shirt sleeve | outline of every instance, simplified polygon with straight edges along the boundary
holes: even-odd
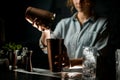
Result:
[[[47,46],[44,46],[41,41],[41,39],[40,37],[39,44],[39,45],[42,51],[46,54],[47,54]]]
[[[109,44],[108,43],[110,34],[109,31],[110,33],[109,29],[110,27],[107,21],[102,28],[96,40],[94,45],[98,50],[101,55],[107,53],[106,51],[108,51]]]

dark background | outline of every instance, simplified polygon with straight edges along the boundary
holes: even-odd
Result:
[[[65,0],[15,0],[11,1],[7,0],[2,0],[0,4],[0,36],[0,46],[4,45],[5,44],[10,42],[14,42],[20,44],[21,44],[29,49],[33,50],[32,61],[33,66],[35,67],[48,68],[48,61],[47,54],[44,54],[40,48],[39,45],[39,39],[42,33],[35,28],[29,23],[25,20],[25,12],[28,6],[32,6],[38,8],[44,9],[52,12],[57,14],[55,15],[57,15],[52,27],[53,30],[56,24],[61,18],[70,16],[71,15],[65,5]]]
[[[67,17],[71,15],[69,10],[68,9],[65,4],[66,4],[66,0],[11,0],[1,0],[0,5],[0,45],[1,45],[8,42],[14,42],[19,43],[25,46],[29,47],[29,49],[33,49],[35,54],[33,56],[36,60],[32,62],[37,66],[46,65],[47,61],[47,58],[45,61],[44,57],[48,57],[40,50],[38,43],[39,39],[41,35],[41,32],[40,32],[29,24],[25,19],[25,11],[28,6],[31,6],[43,9],[48,10],[52,12],[56,13],[56,16],[57,15],[53,26],[52,27],[53,30],[55,26],[58,21],[62,18]],[[97,13],[102,16],[106,16],[110,19],[112,27],[111,28],[112,37],[110,42],[112,43],[115,48],[120,48],[120,41],[119,37],[120,31],[120,23],[119,25],[120,11],[119,4],[118,0],[96,0],[97,2],[96,8],[95,8]],[[41,59],[41,61],[35,61],[39,59]],[[47,68],[47,66],[44,67]],[[39,63],[41,64],[36,64]]]
[[[65,4],[66,4],[66,0],[11,0],[13,1],[7,0],[1,0],[0,5],[0,27],[1,25],[0,31],[1,33],[0,40],[7,42],[11,41],[18,42],[26,43],[27,42],[34,43],[38,42],[36,40],[39,38],[41,33],[37,30],[32,27],[25,19],[24,17],[25,11],[28,6],[31,6],[43,9],[48,10],[57,14],[56,19],[54,23],[54,25],[62,18],[67,17],[71,15],[69,10],[68,9]],[[96,10],[99,15],[106,16],[111,18],[111,22],[115,30],[120,30],[119,29],[119,12],[120,14],[119,4],[117,0],[96,0],[97,2]],[[52,26],[52,29],[54,29],[54,26]],[[117,33],[117,37],[118,35],[120,33]],[[117,38],[116,40],[118,41]],[[116,31],[114,32],[116,33]],[[119,46],[118,44],[117,46]],[[118,32],[120,31],[117,31]]]

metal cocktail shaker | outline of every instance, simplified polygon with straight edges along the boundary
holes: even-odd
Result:
[[[62,69],[64,67],[68,65],[69,65],[69,59],[67,55],[67,51],[64,45],[64,39],[47,39],[47,47],[48,55],[49,65],[50,71],[56,72],[60,72]]]
[[[37,26],[42,24],[46,25],[43,27],[50,27],[52,24],[55,18],[56,14],[49,11],[38,8],[33,7],[29,6],[26,10],[25,15],[26,20],[28,21],[29,19],[29,23],[30,21],[33,25],[35,22]]]

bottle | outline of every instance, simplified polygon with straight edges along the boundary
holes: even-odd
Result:
[[[28,55],[26,55],[28,52],[28,48],[27,47],[23,47],[22,49],[21,58],[21,63],[20,67],[24,69],[26,69],[26,56]]]
[[[12,54],[12,69],[16,69],[17,67],[17,56],[16,51],[13,51]]]
[[[31,49],[30,52],[29,50],[27,54],[26,52],[26,70],[30,72],[32,71],[32,63],[31,58],[33,51]]]

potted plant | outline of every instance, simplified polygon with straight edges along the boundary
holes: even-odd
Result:
[[[9,64],[13,66],[14,67],[16,65],[17,57],[19,53],[19,52],[22,48],[22,45],[20,44],[18,44],[10,42],[8,43],[6,43],[6,44],[2,46],[2,48],[5,52],[5,54],[7,57],[9,61]]]
[[[8,43],[7,43],[1,47],[4,48],[2,49],[9,51],[10,50],[14,50],[12,51],[16,50],[20,50],[22,47],[22,45],[20,44],[18,44],[10,42]]]
[[[18,53],[22,47],[22,45],[21,44],[17,44],[13,42],[8,42],[10,43],[7,43],[2,46],[2,50],[4,51],[4,55],[8,55],[6,56],[10,55],[7,53],[16,53],[18,56]]]

